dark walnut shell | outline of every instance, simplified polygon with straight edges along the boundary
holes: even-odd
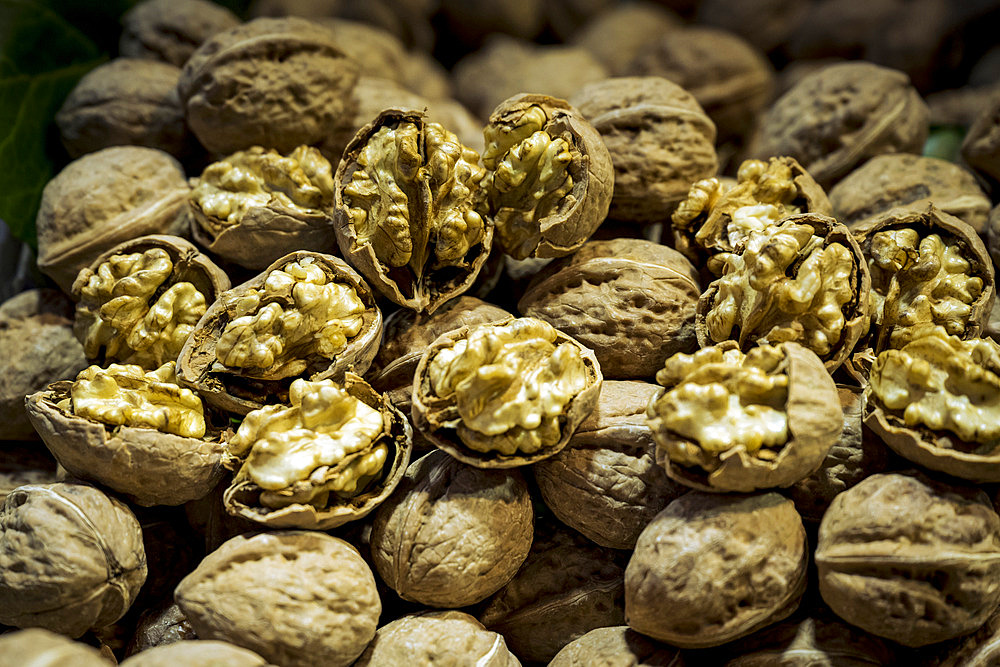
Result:
[[[397,490],[376,512],[371,535],[372,560],[382,580],[403,599],[434,607],[457,608],[482,601],[504,586],[513,576],[528,555],[533,535],[533,510],[526,482],[518,470],[486,470],[469,466],[439,451],[434,451],[411,464]]]
[[[169,63],[179,68],[183,66],[198,46],[216,33],[236,27],[240,22],[239,18],[228,9],[207,0],[143,0],[121,16],[122,32],[119,44],[119,52],[123,57],[152,59]]]
[[[261,501],[261,494],[264,490],[238,469],[223,496],[224,507],[232,514],[272,528],[297,528],[326,531],[366,516],[389,497],[401,480],[409,464],[412,445],[412,430],[406,416],[388,400],[387,395],[378,393],[359,376],[347,372],[342,385],[349,395],[381,413],[383,417],[383,432],[371,445],[386,444],[388,452],[380,475],[356,495],[342,498],[331,492],[329,502],[322,507],[306,502],[297,502],[278,509],[266,507]],[[296,489],[300,484],[307,488],[324,483],[326,478],[314,482],[311,477],[295,484]],[[226,465],[232,467],[241,466],[243,461],[234,461]]]
[[[157,646],[170,644],[181,641],[197,639],[197,636],[178,606],[172,600],[172,594],[167,602],[143,612],[137,622],[135,632],[126,651],[127,656],[135,654]]]
[[[45,667],[61,664],[77,667],[108,667],[109,661],[99,650],[81,642],[76,642],[61,635],[39,628],[33,628],[0,634],[0,664],[4,667]]]
[[[688,664],[683,658],[679,649],[661,644],[632,630],[627,626],[611,626],[592,630],[562,648],[553,658],[548,667],[591,667],[596,664],[608,667],[684,667]]]
[[[345,667],[352,664],[375,635],[381,606],[372,572],[355,548],[343,540],[316,531],[285,531],[234,537],[204,558],[197,568],[181,581],[175,591],[175,600],[200,638],[222,640],[256,652],[270,663],[299,667],[322,665]]]
[[[377,349],[382,332],[382,317],[369,286],[343,260],[329,255],[307,251],[296,251],[276,261],[255,277],[221,294],[201,319],[182,350],[178,359],[177,369],[178,383],[196,390],[210,404],[220,409],[244,415],[270,402],[285,402],[288,386],[294,376],[303,376],[312,381],[341,378],[348,369],[362,375],[369,367]],[[245,368],[223,367],[218,363],[216,350],[220,335],[233,318],[240,300],[251,290],[262,289],[268,275],[292,262],[309,259],[323,270],[328,280],[352,286],[365,307],[361,331],[348,341],[346,348],[331,360],[314,353],[293,363],[275,362],[275,368]],[[294,306],[289,298],[281,297],[277,302]]]
[[[562,257],[578,249],[594,232],[607,216],[614,188],[614,169],[611,156],[600,134],[580,113],[564,100],[544,95],[521,93],[501,102],[492,112],[484,132],[487,144],[482,158],[488,172],[484,184],[488,194],[488,210],[496,225],[495,240],[502,250],[516,259]],[[540,164],[542,146],[548,151],[561,147],[544,170]],[[530,150],[527,143],[528,129],[532,130]],[[521,169],[531,171],[517,179]],[[522,183],[537,186],[533,190]]]
[[[593,16],[570,37],[569,42],[590,52],[595,58],[606,66],[612,76],[622,76],[626,74],[629,64],[643,46],[680,27],[682,23],[678,15],[666,7],[650,3],[610,3]]]
[[[498,450],[480,451],[469,446],[463,439],[463,432],[475,430],[465,426],[454,399],[437,397],[432,388],[429,367],[437,354],[468,338],[469,334],[489,327],[516,326],[535,318],[521,318],[478,325],[468,325],[441,335],[425,351],[414,373],[411,414],[413,424],[427,440],[460,461],[481,468],[510,468],[532,464],[558,453],[568,442],[573,433],[597,404],[603,377],[594,353],[568,335],[555,330],[555,345],[574,345],[583,361],[584,387],[569,400],[556,420],[558,439],[531,452],[525,452],[521,449],[507,453]],[[521,434],[535,432],[508,422],[507,434],[520,430]],[[504,381],[508,385],[519,380],[514,375],[506,375]],[[505,401],[496,394],[485,399]]]
[[[60,472],[58,464],[48,451],[34,442],[2,442],[0,446],[0,480],[0,506],[9,493],[18,487],[28,485],[39,485],[55,483],[64,478],[65,474]]]
[[[972,632],[984,623],[1000,602],[1000,518],[992,508],[986,495],[979,489],[946,485],[917,474],[875,474],[836,497],[820,524],[815,560],[818,570],[820,592],[827,605],[844,620],[873,634],[913,647],[923,646]]]
[[[921,667],[990,667],[1000,662],[1000,608],[997,608],[979,629],[972,633],[922,650],[920,655],[926,655],[928,660]]]
[[[961,149],[961,155],[965,162],[995,187],[1000,184],[1000,90],[992,95],[988,102],[980,111],[965,137]]]
[[[125,504],[88,485],[76,483],[22,486],[8,495],[0,512],[0,623],[17,627],[42,627],[74,638],[93,628],[101,628],[115,622],[125,614],[146,578],[146,559],[139,522]]]
[[[691,94],[676,84],[661,76],[612,78],[586,85],[569,100],[600,134],[609,150],[614,168],[614,189],[608,216],[613,220],[643,224],[667,221],[675,208],[686,197],[691,184],[714,175],[719,165],[715,150],[715,125]]]
[[[343,257],[368,280],[379,293],[400,306],[428,314],[470,288],[489,255],[494,233],[492,222],[480,214],[484,174],[476,152],[460,143],[448,129],[430,121],[422,110],[386,109],[353,136],[335,173],[335,234]]]
[[[625,594],[627,623],[635,631],[682,648],[700,648],[720,645],[787,617],[794,609],[806,588],[808,555],[805,530],[792,502],[773,492],[751,496],[735,496],[694,492],[676,499],[647,526],[640,537],[625,573]]]
[[[276,19],[260,18],[216,34],[201,44],[185,63],[178,86],[189,126],[202,144],[211,152],[227,154],[254,145],[262,145],[285,153],[300,145],[320,142],[345,111],[358,75],[358,66],[337,47],[334,34],[319,24],[296,17]]]
[[[178,665],[189,667],[266,667],[269,663],[256,653],[227,642],[194,638],[165,645],[153,647],[129,658],[120,664],[124,667],[172,667]]]
[[[822,186],[828,188],[867,159],[885,153],[920,153],[928,134],[929,110],[904,73],[865,62],[850,62],[829,66],[808,75],[775,102],[763,118],[755,152],[763,156],[786,155],[796,158]]]
[[[533,279],[518,303],[519,313],[546,321],[592,350],[600,364],[603,376],[612,379],[639,379],[652,377],[668,357],[678,352],[690,352],[697,348],[695,316],[700,290],[697,271],[684,256],[672,248],[641,239],[615,239],[604,241],[589,241],[571,256],[553,262]]]
[[[689,489],[669,479],[663,467],[655,461],[655,444],[644,414],[649,402],[660,389],[658,385],[643,382],[611,380],[603,383],[597,406],[578,428],[565,448],[553,456],[538,462],[532,468],[542,498],[558,519],[599,545],[609,548],[631,550],[643,529],[668,503]]]

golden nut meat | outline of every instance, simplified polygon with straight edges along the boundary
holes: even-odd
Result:
[[[461,461],[475,466],[505,468],[533,463],[559,452],[597,402],[602,379],[599,365],[591,351],[545,322],[531,317],[467,327],[441,335],[425,352],[415,372],[411,407],[414,424],[430,441]]]
[[[470,288],[489,254],[494,228],[482,213],[482,184],[485,174],[476,152],[462,144],[455,135],[437,123],[427,121],[422,112],[388,109],[359,131],[346,148],[336,175],[336,237],[343,255],[383,296],[406,308],[430,313],[446,301]]]

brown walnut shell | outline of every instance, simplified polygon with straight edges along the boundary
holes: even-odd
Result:
[[[37,442],[2,442],[0,446],[0,450],[3,454],[0,458],[0,506],[9,493],[18,487],[28,485],[40,485],[60,482],[66,475],[61,474],[57,463],[47,450],[39,446]]]
[[[679,649],[660,644],[626,626],[611,626],[592,630],[562,648],[549,663],[549,667],[591,667],[596,664],[606,667],[684,667],[689,664],[684,659]]]
[[[227,8],[206,0],[144,0],[122,15],[121,22],[123,28],[119,44],[119,51],[123,57],[152,59],[169,63],[179,68],[183,66],[198,46],[211,36],[239,25],[240,19]]]
[[[126,655],[132,655],[157,646],[169,644],[185,640],[197,639],[197,636],[178,606],[172,600],[172,594],[166,602],[143,612],[137,622],[135,633],[126,650]]]
[[[120,664],[124,667],[172,667],[183,664],[187,667],[266,667],[269,663],[256,653],[230,643],[214,640],[206,640],[194,638],[154,647],[132,656]]]
[[[353,287],[366,308],[361,331],[349,341],[346,348],[332,360],[315,355],[307,360],[305,377],[310,380],[339,379],[348,369],[363,375],[375,356],[382,332],[382,317],[369,286],[343,260],[329,255],[307,251],[297,251],[277,260],[258,275],[244,283],[222,293],[202,317],[180,354],[177,365],[178,384],[195,389],[210,404],[220,409],[243,415],[260,408],[275,396],[280,400],[285,394],[292,378],[275,376],[266,369],[216,369],[216,346],[220,335],[232,318],[237,303],[248,290],[262,287],[269,273],[290,263],[310,258],[325,271],[328,278],[343,282]]]
[[[820,526],[815,556],[822,598],[839,617],[871,633],[915,648],[970,633],[984,623],[1000,602],[1000,519],[984,493],[977,488],[953,486],[916,474],[894,473],[873,475],[835,498]]]
[[[569,42],[588,51],[599,61],[606,66],[612,76],[623,76],[635,55],[643,46],[680,27],[682,23],[679,16],[664,6],[651,3],[639,2],[635,3],[612,3],[593,16],[570,37]]]
[[[71,640],[64,636],[39,628],[31,628],[0,635],[0,667],[46,667],[58,665],[73,665],[73,667],[108,667],[110,663],[100,651],[84,643]]]
[[[961,149],[961,155],[965,162],[977,172],[985,177],[995,188],[1000,182],[1000,91],[996,91],[992,96],[987,104],[980,111],[965,137]]]

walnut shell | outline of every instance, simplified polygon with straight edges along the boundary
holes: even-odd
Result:
[[[533,534],[533,511],[526,483],[519,471],[486,470],[469,466],[440,451],[434,451],[411,464],[397,490],[376,512],[371,537],[372,560],[380,576],[401,598],[434,607],[455,608],[477,603],[492,595],[512,578],[528,554]]]
[[[295,16],[277,19],[257,19],[216,34],[201,44],[185,63],[178,87],[189,126],[204,146],[214,153],[231,153],[255,144],[287,152],[300,145],[321,141],[340,115],[346,111],[350,93],[358,78],[358,67],[336,45],[335,34],[319,24]]]
[[[307,251],[296,251],[276,261],[255,277],[221,294],[201,319],[182,350],[178,359],[177,372],[179,383],[198,391],[207,402],[223,410],[244,415],[252,410],[259,409],[273,396],[280,397],[287,393],[288,377],[276,377],[266,369],[217,368],[216,348],[221,334],[234,316],[235,309],[241,298],[253,289],[261,288],[271,271],[308,258],[321,267],[329,279],[342,282],[353,287],[366,308],[361,331],[349,341],[346,348],[332,360],[322,358],[318,354],[305,361],[306,375],[312,381],[341,377],[345,371],[352,370],[360,374],[366,371],[375,355],[382,332],[382,317],[370,288],[343,260],[329,255]]]
[[[965,162],[977,172],[982,175],[994,185],[1000,183],[1000,91],[996,91],[981,110],[966,135],[961,148],[961,155]]]
[[[612,76],[623,76],[637,53],[643,46],[680,27],[680,17],[665,7],[650,3],[612,3],[591,18],[572,35],[569,41],[575,46],[584,48],[606,67]]]
[[[692,492],[676,499],[654,519],[642,532],[625,573],[625,596],[627,623],[634,630],[681,648],[699,648],[719,645],[747,634],[790,615],[806,588],[808,555],[805,530],[792,502],[773,492],[749,497]]]
[[[178,606],[172,600],[171,595],[168,600],[157,607],[145,611],[138,619],[135,632],[125,654],[129,656],[157,646],[165,645],[181,641],[197,639],[197,636]]]
[[[48,451],[39,446],[37,442],[25,442],[21,443],[5,442],[0,445],[0,451],[3,455],[0,459],[0,506],[9,493],[20,486],[49,484],[59,482],[65,475],[61,473],[57,463]]]
[[[119,51],[123,57],[159,60],[181,68],[199,45],[216,33],[236,27],[240,22],[239,18],[229,10],[215,3],[204,0],[143,0],[122,15],[121,22],[123,28],[119,44]]]
[[[981,490],[948,485],[914,473],[875,474],[835,498],[820,526],[815,557],[823,601],[843,619],[871,633],[915,648],[968,633],[982,625],[1000,602],[1000,519]]]
[[[203,640],[195,638],[164,645],[152,647],[119,663],[125,667],[171,667],[182,664],[188,667],[265,667],[269,664],[261,656],[254,652],[223,641]]]
[[[351,665],[375,635],[381,605],[372,572],[353,546],[343,540],[314,531],[285,531],[232,538],[206,557],[176,588],[175,600],[200,638],[222,640],[256,652],[269,662],[293,667],[323,664],[338,667]]]
[[[73,641],[61,635],[39,628],[32,628],[0,634],[0,667],[47,667],[62,664],[77,667],[106,667],[110,664],[106,657],[96,649],[84,643]]]
[[[100,628],[115,622],[125,614],[146,578],[146,557],[139,523],[125,504],[88,485],[76,483],[20,486],[8,495],[0,512],[0,623],[18,627],[37,626],[75,638],[92,628]]]
[[[592,630],[562,648],[549,663],[549,667],[588,667],[599,664],[608,667],[685,667],[687,663],[678,649],[660,644],[632,630],[627,626],[611,626]]]
[[[723,0],[705,0],[697,5],[696,22],[735,33],[764,53],[782,48],[793,35],[813,3],[808,0],[758,0],[733,4]]]

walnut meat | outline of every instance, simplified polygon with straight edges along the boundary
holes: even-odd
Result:
[[[291,378],[303,376],[312,381],[336,378],[351,368],[360,373],[366,371],[377,349],[382,330],[381,313],[367,284],[345,263],[334,256],[300,250],[278,260],[251,280],[221,294],[205,313],[178,357],[178,377],[181,384],[198,390],[211,405],[243,415],[269,402],[285,402]]]
[[[514,575],[527,556],[533,537],[533,510],[527,486],[519,471],[485,470],[469,466],[439,451],[434,451],[411,464],[395,493],[377,510],[371,536],[372,560],[381,578],[404,599],[435,607],[456,608],[480,602],[504,586]]]
[[[426,120],[423,112],[388,109],[359,131],[348,145],[336,174],[336,235],[342,254],[382,295],[400,305],[418,311],[433,312],[440,304],[470,288],[490,252],[493,236],[493,225],[480,213],[484,175],[477,152],[461,144],[455,135],[440,125]]]
[[[773,492],[754,496],[735,496],[692,492],[673,501],[643,530],[625,573],[625,598],[627,623],[635,631],[682,648],[700,648],[722,644],[789,616],[806,588],[808,553],[805,530],[792,502]]]
[[[0,634],[0,667],[57,667],[57,665],[72,665],[76,667],[106,667],[110,664],[106,657],[96,649],[81,642],[75,642],[61,635],[39,628],[33,628]]]
[[[175,599],[200,638],[222,640],[256,652],[268,662],[295,667],[321,664],[336,667],[351,665],[375,635],[381,606],[372,572],[355,548],[343,540],[315,531],[285,531],[232,538],[206,557],[175,589]]]
[[[40,627],[75,638],[92,628],[100,628],[115,622],[125,614],[146,578],[146,559],[139,523],[126,505],[87,485],[76,483],[20,486],[8,495],[0,512],[0,623],[17,627]]]
[[[592,630],[562,648],[549,663],[549,667],[590,667],[596,664],[612,667],[685,667],[686,663],[678,649],[660,644],[632,630],[627,626],[611,626]]]
[[[820,525],[815,560],[818,569],[820,592],[827,605],[844,620],[873,634],[910,646],[922,646],[972,632],[985,622],[1000,601],[1000,517],[993,510],[986,495],[978,489],[951,486],[913,474],[875,474],[835,498]]]
[[[315,148],[301,144],[284,157],[276,150],[255,146],[236,152],[205,168],[190,194],[191,232],[196,241],[223,259],[251,269],[261,269],[282,256],[297,250],[333,252],[336,247],[333,237],[333,179],[331,163]]]
[[[503,251],[516,259],[559,257],[573,252],[589,238],[606,217],[614,188],[614,170],[610,153],[597,130],[564,100],[547,96],[522,93],[499,103],[483,131],[486,145],[482,160],[488,172],[482,184],[487,192],[488,209],[496,227],[496,242]]]
[[[119,51],[124,57],[160,60],[180,68],[202,42],[219,32],[236,27],[241,22],[231,11],[213,2],[205,0],[142,0],[122,16],[122,33],[119,44]]]
[[[319,24],[296,17],[276,19],[260,18],[216,34],[201,44],[185,63],[178,87],[189,125],[202,144],[211,152],[229,154],[256,144],[287,153],[299,145],[320,142],[342,114],[346,112],[350,93],[358,78],[358,67],[337,47],[335,34]]]
[[[602,377],[593,352],[538,318],[522,318],[489,324],[469,326],[441,335],[425,352],[415,372],[411,408],[414,425],[435,445],[464,462],[480,467],[505,468],[534,463],[558,452],[597,403]]]

